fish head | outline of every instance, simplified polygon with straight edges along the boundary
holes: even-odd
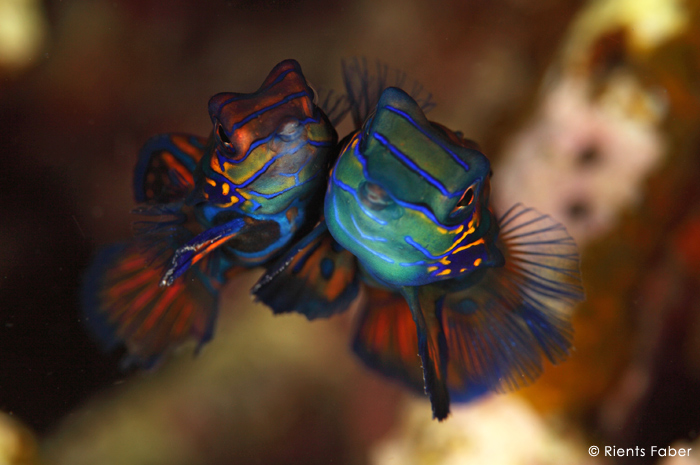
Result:
[[[383,92],[375,110],[367,119],[362,128],[351,137],[342,149],[331,176],[325,202],[325,216],[330,231],[340,244],[357,256],[364,269],[375,279],[393,286],[420,285],[459,277],[485,266],[495,266],[503,261],[495,243],[498,227],[489,206],[490,180],[490,164],[489,159],[458,134],[438,124],[428,121],[417,103],[405,92],[397,88],[388,88]]]
[[[249,94],[235,93],[219,93],[209,100],[209,112],[213,127],[206,156],[203,160],[199,183],[201,200],[216,209],[231,207],[244,213],[274,214],[284,210],[293,200],[315,191],[321,190],[337,139],[337,134],[325,115],[315,102],[315,93],[306,80],[296,60],[287,60],[277,64],[257,91]]]

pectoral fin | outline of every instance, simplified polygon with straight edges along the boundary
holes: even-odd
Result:
[[[309,234],[293,246],[279,259],[273,264],[253,288],[252,293],[261,301],[272,308],[274,313],[298,312],[310,319],[329,316],[346,310],[357,296],[359,289],[356,258],[352,254],[341,247],[328,233],[325,222],[321,221]]]
[[[246,223],[244,219],[240,218],[236,218],[224,224],[210,228],[196,236],[183,245],[176,249],[167,267],[160,283],[161,286],[171,286],[175,281],[179,277],[208,254],[215,250],[223,244],[236,236],[244,227]]]
[[[554,364],[567,358],[572,342],[571,312],[575,304],[583,299],[578,257],[576,245],[563,226],[551,218],[517,204],[501,218],[501,233],[498,245],[505,257],[505,266],[487,270],[482,280],[470,288],[446,296],[441,316],[450,356],[448,368],[448,384],[454,400],[466,401],[487,391],[508,391],[529,384],[541,374],[543,355]]]
[[[205,150],[206,139],[195,136],[183,134],[168,133],[155,136],[148,140],[140,150],[137,164],[135,168],[133,186],[136,203],[150,203],[167,204],[184,198],[194,187],[193,173],[197,164],[203,155]]]

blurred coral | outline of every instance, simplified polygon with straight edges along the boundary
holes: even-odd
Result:
[[[638,205],[642,194],[641,188],[643,180],[660,161],[664,152],[662,137],[658,126],[666,114],[662,99],[641,87],[638,80],[629,72],[621,72],[609,77],[603,92],[592,101],[590,97],[592,82],[572,76],[564,77],[548,87],[537,116],[505,149],[505,153],[494,177],[494,197],[501,212],[518,201],[550,214],[566,223],[569,231],[580,246],[610,230],[616,224],[620,212],[627,208]]]
[[[603,463],[587,454],[587,446],[575,431],[568,431],[547,422],[527,403],[518,396],[490,396],[467,406],[454,408],[449,419],[441,423],[431,421],[424,404],[416,401],[407,404],[403,419],[392,436],[376,446],[372,461],[374,465],[400,464],[405,465],[423,464],[440,465],[453,465],[467,463],[486,463],[494,465],[521,464],[558,464],[581,465]]]
[[[10,416],[0,411],[0,465],[39,465],[39,460],[37,444],[34,436],[26,427]]]
[[[36,63],[46,40],[48,26],[43,7],[40,0],[0,0],[0,77],[4,74],[14,74],[27,68]]]
[[[678,455],[672,456],[667,456],[658,460],[658,465],[700,465],[700,459],[698,456],[697,452],[700,447],[700,440],[693,443],[681,442],[675,443],[670,446],[677,451],[681,449],[690,450],[690,454],[683,456]],[[691,452],[694,449],[696,453]]]
[[[700,124],[696,74],[700,56],[697,52],[699,16],[699,2],[600,0],[590,2],[577,17],[542,88],[538,107],[505,149],[500,167],[495,168],[494,189],[497,204],[502,208],[518,197],[562,219],[583,247],[583,274],[587,297],[574,319],[576,349],[569,362],[547,371],[542,380],[523,392],[541,410],[563,414],[576,421],[592,421],[590,432],[608,442],[626,446],[658,446],[690,435],[698,427],[697,380],[698,353],[688,347],[698,347],[697,314],[696,219],[700,203],[697,129]]]
[[[300,315],[275,317],[266,308],[251,303],[245,291],[256,281],[255,273],[233,281],[227,289],[215,338],[194,358],[190,347],[183,347],[178,356],[157,371],[133,377],[74,412],[42,443],[46,463],[72,465],[103,463],[153,464],[234,463],[327,463],[334,459],[346,463],[362,463],[365,449],[389,428],[393,419],[398,389],[376,383],[347,350],[347,330],[342,327],[347,319],[318,322],[312,326]]]
[[[662,126],[669,112],[665,92],[659,84],[651,85],[634,65],[657,47],[682,33],[688,26],[688,14],[677,2],[654,1],[596,0],[585,7],[573,24],[562,46],[562,52],[543,84],[539,105],[531,119],[505,148],[494,182],[495,201],[502,211],[519,201],[560,218],[581,246],[609,231],[615,226],[621,212],[639,205],[644,181],[667,152]]]

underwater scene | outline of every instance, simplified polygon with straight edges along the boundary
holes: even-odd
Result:
[[[165,464],[347,464],[351,465],[562,464],[700,464],[700,0],[444,0],[436,1],[209,0],[205,1],[0,0],[0,415],[0,465]]]

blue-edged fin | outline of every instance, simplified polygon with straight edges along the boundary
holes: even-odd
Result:
[[[434,418],[440,421],[444,420],[449,413],[450,399],[447,383],[448,350],[440,316],[443,297],[428,286],[420,287],[405,287],[400,290],[409,306],[417,332],[418,353],[422,363],[425,392],[430,398]]]
[[[576,245],[563,226],[550,217],[518,204],[511,208],[500,220],[501,231],[498,245],[505,257],[505,266],[488,269],[480,282],[462,291],[448,294],[445,298],[441,316],[449,353],[448,384],[454,401],[467,401],[487,391],[501,392],[516,389],[530,383],[540,375],[543,369],[543,356],[555,364],[566,358],[572,345],[571,313],[575,304],[584,298],[579,269],[579,259]]]
[[[252,292],[258,300],[271,307],[275,314],[293,312],[301,313],[311,320],[317,318],[327,317],[346,310],[357,296],[359,288],[356,258],[336,242],[328,232],[325,221],[321,221],[310,233],[297,243],[273,264],[253,288]]]
[[[126,346],[132,362],[151,367],[168,352],[188,340],[193,339],[201,346],[211,338],[216,317],[220,282],[207,276],[200,267],[194,267],[181,279],[168,288],[158,286],[162,276],[161,271],[150,266],[147,259],[135,243],[116,245],[100,251],[85,274],[82,291],[82,304],[86,322],[107,350],[122,342]]]
[[[197,222],[192,208],[181,201],[171,204],[141,205],[132,212],[145,218],[134,223],[136,243],[149,266],[160,269],[162,276],[160,286],[170,286],[190,268],[216,251],[215,259],[205,261],[208,265],[206,271],[212,275],[218,275],[219,271],[215,268],[220,264],[220,246],[238,235],[246,226],[247,221],[242,218],[236,218],[228,222],[203,231]]]
[[[134,196],[137,203],[156,203],[165,204],[184,198],[194,187],[193,175],[195,168],[205,151],[206,139],[195,136],[183,134],[162,134],[150,138],[141,149],[134,174]]]
[[[365,364],[385,375],[397,379],[417,392],[425,393],[423,372],[419,353],[416,326],[406,299],[398,293],[374,287],[365,286],[367,297],[365,307],[360,313],[352,346],[354,351]]]
[[[435,106],[431,92],[426,91],[419,82],[410,80],[405,72],[391,68],[386,64],[376,60],[373,66],[369,66],[366,58],[354,58],[341,61],[348,103],[353,120],[354,128],[359,129],[375,108],[383,91],[389,87],[398,87],[408,93],[418,104],[425,114]]]
[[[209,228],[196,236],[177,248],[164,272],[163,277],[160,283],[161,286],[170,286],[191,267],[197,263],[225,243],[232,239],[242,231],[247,222],[242,218],[236,218],[223,224]]]

